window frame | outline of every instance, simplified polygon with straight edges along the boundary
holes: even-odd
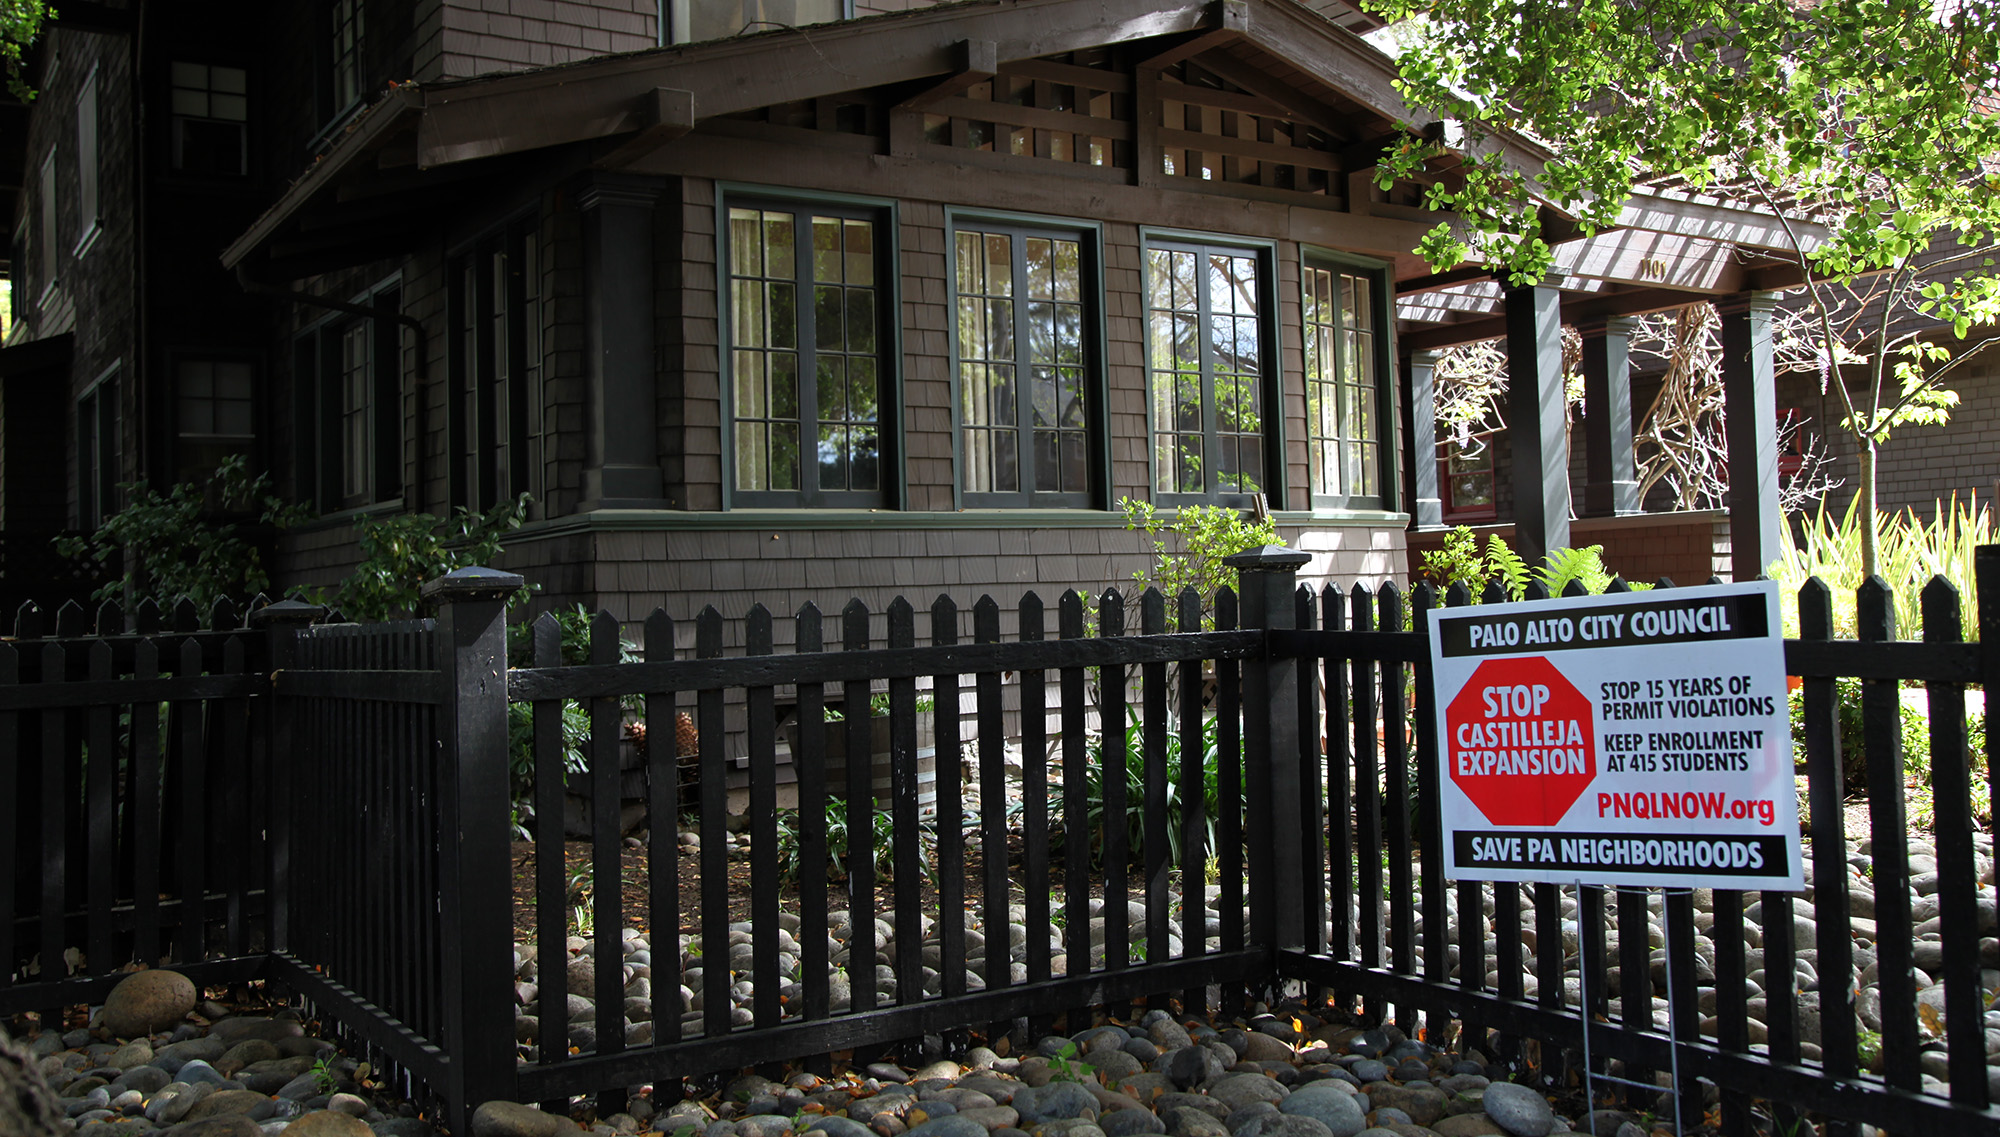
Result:
[[[666,0],[659,8],[659,15],[665,18],[656,29],[656,41],[660,46],[679,45],[696,42],[692,37],[692,6],[695,0]],[[795,25],[801,27],[810,27],[855,18],[855,0],[840,0],[840,14],[828,20]],[[743,34],[741,28],[730,34]],[[752,26],[747,21],[745,27]],[[766,27],[759,30],[770,30]]]
[[[248,107],[251,100],[250,68],[232,63],[200,62],[189,59],[174,59],[169,61],[167,78],[170,116],[168,147],[168,168],[175,177],[204,178],[237,181],[250,177],[248,146],[250,127]],[[189,168],[186,154],[186,128],[190,122],[234,127],[237,136],[239,169],[236,173],[220,172],[211,168]],[[203,92],[212,113],[217,95],[238,97],[244,101],[244,113],[241,119],[183,113],[172,109],[175,92],[196,90],[177,83],[172,70],[177,66],[200,67],[205,73]],[[240,95],[216,89],[214,72],[219,69],[242,72],[244,91]]]
[[[77,187],[78,217],[78,234],[72,255],[80,259],[91,249],[101,229],[101,200],[100,191],[101,157],[99,79],[100,69],[93,65],[80,85],[75,104],[78,182]]]
[[[907,490],[903,460],[903,357],[898,203],[892,199],[718,182],[714,198],[722,450],[721,493],[723,508],[832,509],[905,509]],[[810,379],[803,322],[800,328],[800,488],[796,490],[746,490],[737,488],[735,337],[729,214],[735,207],[789,211],[795,217],[795,247],[801,260],[810,260],[810,241],[798,242],[797,219],[815,214],[870,221],[876,224],[875,257],[878,462],[879,489],[873,491],[821,490],[807,472],[816,469],[806,442],[807,411],[818,407],[816,381],[811,401],[804,396]],[[795,318],[804,319],[811,305],[795,302]]]
[[[40,261],[38,268],[41,278],[39,300],[45,304],[59,288],[61,278],[58,268],[60,241],[60,224],[57,206],[58,192],[58,161],[60,146],[52,145],[42,164],[39,178],[38,224],[37,243],[40,247]]]
[[[188,446],[205,444],[221,446],[236,442],[243,443],[239,452],[254,463],[258,460],[263,433],[259,428],[263,419],[264,401],[262,360],[254,354],[228,351],[212,351],[191,348],[169,351],[167,372],[171,380],[171,412],[172,467],[178,480],[187,480],[191,472],[186,463]],[[185,397],[183,367],[190,363],[214,365],[226,364],[247,366],[250,379],[249,398],[250,428],[248,434],[236,435],[220,433],[196,434],[185,429],[182,414]]]
[[[954,505],[958,508],[1040,508],[1107,509],[1111,462],[1107,410],[1109,400],[1103,224],[1088,220],[1000,211],[946,209],[944,223],[946,262],[947,321],[950,325],[950,376]],[[1024,257],[1018,240],[1033,237],[1076,240],[1080,247],[1084,385],[1086,404],[1085,440],[1086,486],[1082,491],[1046,491],[1036,488],[1011,491],[973,491],[966,489],[968,471],[963,420],[962,355],[957,329],[959,263],[956,234],[961,227],[976,227],[989,232],[1003,232],[1017,238],[1014,255],[1017,267]],[[1026,383],[1018,381],[1016,428],[1022,438],[1032,434],[1031,405]],[[1030,438],[1019,468],[1024,486],[1034,473]],[[1026,319],[1017,306],[1017,332]]]
[[[447,492],[450,503],[482,511],[516,499],[525,491],[540,501],[546,472],[539,468],[547,444],[544,369],[539,358],[542,311],[539,280],[529,281],[529,270],[540,271],[539,229],[535,218],[525,216],[456,248],[447,259],[448,323]],[[498,263],[504,258],[504,280]]]
[[[1286,470],[1282,363],[1283,323],[1279,317],[1277,241],[1215,233],[1146,227],[1141,230],[1139,300],[1143,315],[1141,362],[1147,429],[1145,444],[1150,501],[1157,506],[1209,505],[1251,509],[1260,493],[1270,509],[1288,509],[1288,480]],[[1256,491],[1221,491],[1217,485],[1216,464],[1206,460],[1217,437],[1213,373],[1206,336],[1201,347],[1205,489],[1199,493],[1161,490],[1158,446],[1160,431],[1154,396],[1155,369],[1151,353],[1154,321],[1151,287],[1151,254],[1157,249],[1191,252],[1205,258],[1213,252],[1248,254],[1256,259],[1258,277],[1259,387],[1263,405],[1263,487]],[[1207,274],[1201,276],[1200,295],[1207,294]],[[1198,312],[1198,319],[1212,319],[1212,312]]]
[[[1400,408],[1397,402],[1394,331],[1392,265],[1376,259],[1301,244],[1299,251],[1300,368],[1307,454],[1307,479],[1303,489],[1312,508],[1393,512],[1399,507],[1399,462]],[[1353,494],[1344,483],[1339,492],[1320,492],[1314,489],[1315,445],[1326,437],[1316,433],[1312,407],[1313,376],[1305,370],[1310,337],[1305,318],[1304,274],[1316,268],[1334,272],[1336,280],[1343,275],[1367,278],[1370,290],[1371,327],[1367,329],[1374,382],[1376,435],[1365,442],[1376,447],[1375,474],[1380,494]],[[1329,441],[1340,447],[1354,441],[1337,400],[1340,433]],[[1356,386],[1337,373],[1335,381],[1338,386]],[[1343,358],[1343,352],[1335,351],[1336,360]]]
[[[74,452],[76,493],[74,515],[78,531],[93,532],[119,507],[117,486],[122,470],[122,408],[119,401],[120,362],[107,367],[73,400],[76,442]]]
[[[308,325],[293,339],[294,492],[299,499],[327,514],[399,502],[404,492],[404,366],[400,323],[375,317],[334,314]],[[370,396],[364,425],[367,449],[358,492],[350,492],[347,438],[348,413],[342,353],[345,339],[358,328],[365,336],[366,389]],[[354,296],[348,303],[369,307],[401,305],[402,281],[399,273]]]
[[[1455,503],[1452,487],[1451,462],[1456,441],[1449,438],[1437,442],[1436,461],[1442,519],[1457,521],[1492,521],[1498,518],[1498,488],[1496,455],[1498,430],[1482,432],[1476,436],[1484,441],[1482,452],[1485,457],[1484,473],[1491,487],[1492,501],[1487,504],[1460,506]]]

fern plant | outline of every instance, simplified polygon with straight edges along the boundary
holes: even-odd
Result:
[[[1609,588],[1614,576],[1604,564],[1602,544],[1552,550],[1541,565],[1531,566],[1496,534],[1489,534],[1484,558],[1478,554],[1475,536],[1468,527],[1459,526],[1446,534],[1443,549],[1424,554],[1423,572],[1440,591],[1456,583],[1465,584],[1478,604],[1488,581],[1498,581],[1507,601],[1524,601],[1530,583],[1539,581],[1551,596],[1559,595],[1573,582],[1580,582],[1588,594],[1600,594]],[[1633,583],[1627,586],[1635,592],[1651,588],[1651,584]]]

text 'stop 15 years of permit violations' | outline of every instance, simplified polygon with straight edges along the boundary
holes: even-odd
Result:
[[[1442,828],[1449,879],[1784,890],[1804,887],[1776,583],[1755,582],[1430,610],[1431,655],[1437,691]]]

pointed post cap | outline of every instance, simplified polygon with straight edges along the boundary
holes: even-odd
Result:
[[[524,578],[520,575],[478,566],[469,566],[452,571],[439,578],[424,583],[420,589],[420,597],[427,602],[440,603],[486,600],[504,600],[524,585]]]
[[[1265,545],[1243,550],[1224,558],[1223,564],[1241,571],[1295,571],[1307,564],[1311,558],[1307,553],[1278,545]]]
[[[249,624],[254,628],[307,626],[324,619],[328,612],[327,607],[298,600],[284,600],[259,607],[250,613]]]

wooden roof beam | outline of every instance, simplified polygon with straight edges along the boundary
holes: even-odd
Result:
[[[692,131],[697,123],[694,93],[688,90],[660,87],[641,97],[640,116],[642,124],[636,134],[594,162],[596,168],[609,170],[622,169]]]
[[[1577,324],[1620,316],[1636,315],[1685,307],[1705,298],[1674,289],[1647,288],[1626,290],[1608,290],[1601,295],[1585,298],[1564,298],[1561,315],[1563,324]],[[1504,311],[1499,314],[1411,330],[1398,335],[1399,348],[1411,352],[1434,350],[1497,338],[1506,334]]]
[[[952,47],[957,70],[944,79],[900,103],[897,110],[918,111],[943,99],[959,95],[980,83],[991,80],[998,71],[997,48],[993,40],[961,40]]]

